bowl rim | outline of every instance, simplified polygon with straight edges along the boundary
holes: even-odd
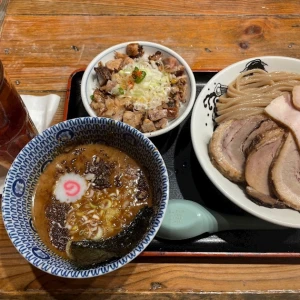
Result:
[[[192,112],[191,121],[191,125],[190,130],[193,148],[198,161],[201,167],[210,180],[214,185],[225,197],[245,211],[259,218],[272,223],[283,226],[293,228],[300,228],[300,220],[299,224],[291,223],[287,221],[282,220],[278,220],[273,218],[267,214],[262,213],[259,209],[253,209],[246,204],[242,203],[232,195],[228,189],[224,188],[223,183],[218,181],[214,176],[212,169],[214,167],[211,163],[207,164],[202,155],[202,152],[199,148],[199,144],[197,141],[199,130],[195,128],[196,119],[200,117],[196,114],[201,101],[207,93],[206,88],[211,85],[215,81],[232,69],[233,69],[241,65],[245,65],[247,62],[258,59],[262,60],[275,60],[277,63],[283,61],[297,62],[297,64],[300,64],[300,59],[295,58],[291,57],[266,55],[267,56],[260,56],[250,57],[233,63],[227,66],[214,75],[205,85],[199,94],[197,98]],[[231,180],[230,183],[235,184]],[[237,77],[238,73],[234,76]]]
[[[97,277],[111,272],[120,268],[130,262],[143,252],[153,239],[158,231],[161,225],[166,212],[167,206],[169,199],[169,190],[170,184],[167,169],[164,161],[160,153],[152,141],[141,133],[141,132],[125,123],[107,118],[99,117],[80,117],[63,121],[51,126],[33,138],[20,152],[14,161],[6,176],[2,200],[2,217],[5,229],[11,241],[18,252],[32,265],[45,272],[59,277],[76,279]],[[144,237],[137,245],[134,249],[124,256],[112,261],[99,266],[73,270],[66,272],[53,270],[54,266],[51,266],[47,269],[43,269],[41,264],[35,264],[33,259],[28,258],[21,250],[23,246],[24,242],[20,237],[11,237],[16,230],[11,228],[11,224],[17,222],[12,217],[12,212],[6,208],[10,208],[10,197],[13,186],[14,178],[18,177],[18,174],[13,174],[14,169],[19,169],[22,156],[31,151],[30,148],[40,141],[47,140],[47,134],[53,132],[53,129],[57,129],[64,125],[70,128],[78,122],[84,122],[88,125],[97,123],[100,125],[101,120],[109,125],[113,123],[120,127],[127,133],[134,133],[138,139],[149,146],[150,144],[150,150],[155,150],[155,160],[161,164],[161,168],[160,172],[162,179],[162,185],[166,187],[162,191],[162,200],[158,207],[158,211],[152,221],[152,224]],[[31,212],[27,211],[28,207],[28,203],[32,201],[31,194],[25,199],[21,195],[20,199],[25,200],[24,208],[23,213],[30,219]],[[34,241],[44,243],[41,241],[35,241],[40,238],[37,232],[28,231],[29,235],[34,237]],[[49,254],[61,260],[65,260],[52,251],[48,248]],[[79,275],[74,277],[71,273],[78,273]],[[119,267],[115,268],[114,265],[117,261]],[[126,257],[126,262],[121,261]],[[28,191],[32,188],[27,187]],[[87,125],[85,129],[89,130]]]
[[[184,121],[191,111],[193,107],[194,103],[196,99],[196,83],[194,75],[191,68],[183,57],[173,50],[167,47],[160,44],[154,42],[144,41],[130,41],[114,45],[104,50],[95,56],[92,60],[87,66],[83,74],[81,82],[81,96],[82,102],[85,108],[89,115],[97,117],[96,114],[89,104],[89,100],[87,94],[87,82],[90,75],[94,68],[98,63],[102,57],[116,50],[121,48],[125,48],[128,44],[133,43],[138,43],[143,46],[157,48],[168,53],[176,58],[184,67],[190,82],[190,98],[186,107],[180,116],[173,120],[172,124],[167,126],[166,128],[160,129],[156,131],[147,133],[142,133],[148,137],[153,137],[161,135],[168,132],[176,127],[183,121]]]

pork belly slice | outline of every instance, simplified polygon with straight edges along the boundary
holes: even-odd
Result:
[[[274,190],[279,199],[283,201],[286,205],[296,210],[300,210],[300,156],[299,152],[298,147],[292,134],[290,132],[287,138],[283,145],[281,150],[275,160],[271,169],[271,178]]]
[[[246,157],[247,157],[249,151],[251,151],[252,146],[256,144],[257,142],[255,139],[263,134],[269,130],[279,128],[279,127],[274,121],[269,118],[266,118],[259,123],[247,137],[243,143],[242,148],[242,150]]]
[[[270,179],[269,175],[270,171],[270,167],[273,161],[281,147],[285,139],[286,135],[284,130],[278,127],[277,129],[269,130],[255,138],[256,143],[252,146],[245,163],[245,177],[247,185],[246,192],[247,194],[256,200],[255,202],[264,206],[271,207],[285,207],[285,205],[275,197],[273,195],[270,184]]]
[[[213,134],[208,147],[210,158],[213,164],[225,177],[234,182],[244,182],[245,178],[244,173],[245,157],[244,153],[245,141],[254,130],[256,130],[267,117],[263,115],[257,115],[242,119],[234,119],[223,122],[219,125]]]
[[[262,193],[249,186],[246,187],[246,192],[256,204],[271,208],[286,208],[286,205],[281,201],[272,197]]]
[[[297,110],[300,110],[300,86],[295,86],[292,91],[292,100],[293,104]]]
[[[300,147],[300,111],[295,108],[292,102],[290,93],[287,93],[278,97],[271,101],[269,105],[265,108],[265,112],[271,117],[290,129],[294,135],[294,136],[299,147]]]

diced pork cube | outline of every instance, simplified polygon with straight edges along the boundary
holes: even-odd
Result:
[[[98,67],[95,67],[94,69],[97,75],[98,81],[100,86],[105,85],[107,81],[111,79],[111,73],[109,69],[100,62],[99,61]]]
[[[108,80],[106,84],[107,85],[105,85],[101,87],[100,86],[101,91],[108,92],[106,93],[111,93],[112,89],[116,86],[117,83],[113,81],[109,80]]]
[[[118,52],[116,50],[115,54],[115,58],[117,59],[120,58],[124,59],[124,58],[128,57],[128,55],[124,53]]]
[[[125,111],[125,112],[123,116],[123,122],[126,123],[131,126],[137,128],[139,128],[142,122],[143,114],[144,113],[139,112]]]
[[[141,57],[144,53],[143,46],[138,44],[139,43],[131,43],[127,45],[126,49],[126,53],[128,56],[136,58],[137,57]]]
[[[179,113],[179,109],[176,107],[171,107],[167,109],[168,113],[167,116],[169,119],[173,119],[177,118]]]
[[[162,53],[160,51],[156,51],[155,54],[151,55],[150,55],[148,59],[150,60],[157,61],[162,58]]]
[[[161,119],[167,117],[168,112],[167,109],[153,109],[148,111],[148,116],[151,121],[156,121]]]
[[[168,68],[170,70],[176,68],[179,64],[178,60],[176,58],[169,56],[171,57],[167,57],[163,59],[163,62],[166,68]]]
[[[101,116],[106,109],[106,107],[104,103],[105,102],[93,102],[92,101],[91,106],[95,111],[97,116]]]
[[[103,117],[112,118],[115,114],[115,104],[113,99],[109,98],[105,100],[105,104],[107,109],[103,114]]]
[[[117,59],[111,60],[106,63],[106,67],[111,71],[118,71],[122,68],[121,67],[123,60],[124,59],[121,58]]]
[[[167,127],[168,123],[168,122],[167,118],[161,118],[163,119],[158,120],[160,121],[154,122],[154,124],[157,130],[158,129],[162,129],[166,127]]]
[[[127,110],[133,111],[131,110],[133,110],[133,106],[132,101],[129,97],[124,97],[116,99],[115,98],[116,105],[123,105],[126,109]]]
[[[125,106],[123,105],[118,105],[118,103],[115,99],[115,113],[113,117],[113,119],[120,121],[124,120],[123,119],[123,117],[125,110]]]
[[[135,61],[133,59],[127,56],[123,59],[121,68],[122,68],[127,65],[132,63]]]
[[[104,103],[106,98],[108,97],[101,91],[102,90],[96,89],[93,94],[93,100],[91,101],[96,102],[102,102]]]
[[[143,132],[152,132],[156,130],[154,123],[150,120],[149,119],[145,119],[143,122],[142,127],[141,125],[142,131]]]

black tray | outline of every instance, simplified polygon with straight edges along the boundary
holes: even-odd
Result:
[[[300,257],[300,230],[294,229],[285,229],[283,230],[240,230],[226,231],[213,235],[205,234],[193,239],[182,241],[171,241],[160,239],[154,239],[142,255],[149,256],[244,256],[260,257],[264,256],[271,257]],[[217,211],[239,215],[248,215],[220,193],[214,186],[203,171],[200,166],[193,150],[190,133],[190,115],[182,124],[168,133],[151,139],[160,151],[165,161],[168,170],[170,183],[170,199],[189,199],[200,203]],[[64,115],[65,119],[87,116],[88,115],[81,101],[80,86],[84,70],[80,69],[73,72],[69,79]],[[205,84],[212,77],[217,73],[214,72],[194,72],[197,85],[197,96]]]

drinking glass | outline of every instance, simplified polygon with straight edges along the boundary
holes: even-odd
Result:
[[[21,150],[32,138],[38,134],[37,130],[34,125],[22,100],[11,81],[5,72],[2,62],[0,60],[0,165],[8,169],[17,155]]]

